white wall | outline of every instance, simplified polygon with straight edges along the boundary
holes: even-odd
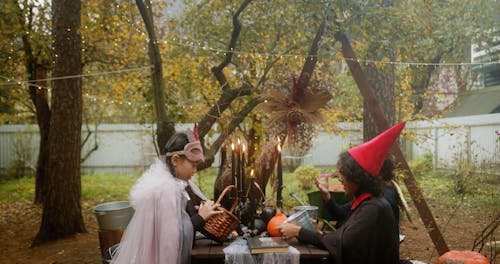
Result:
[[[335,165],[338,159],[339,154],[349,148],[350,145],[356,145],[362,142],[362,137],[361,124],[351,124],[343,123],[337,125],[345,131],[345,137],[341,135],[330,135],[322,130],[314,140],[313,146],[307,155],[308,158],[304,160],[304,164],[309,164],[317,166],[326,166]]]
[[[112,124],[98,125],[97,134],[98,149],[89,156],[82,165],[85,173],[97,172],[104,169],[111,172],[124,173],[137,170],[151,162],[151,158],[157,154],[154,148],[152,133],[153,134],[153,125]],[[92,136],[82,151],[82,155],[94,146],[95,139]]]
[[[432,153],[436,168],[443,168],[457,160],[457,155],[461,155],[474,162],[483,163],[488,163],[488,172],[500,173],[500,147],[499,136],[495,133],[500,133],[500,114],[483,115],[442,119],[429,122],[423,121],[408,123],[405,129],[415,140],[407,143],[404,151],[408,160],[422,156],[426,153]],[[108,124],[98,126],[97,139],[99,148],[81,165],[84,173],[102,172],[123,173],[139,172],[150,164],[156,153],[153,143],[153,125],[117,124]],[[345,136],[337,135],[330,135],[325,132],[320,132],[315,140],[312,148],[304,157],[303,164],[322,166],[334,165],[338,159],[338,155],[352,144],[360,144],[362,136],[360,124],[338,124],[344,131]],[[37,159],[39,137],[36,126],[6,125],[0,127],[0,168],[5,168],[16,159],[12,147],[22,141],[31,154],[29,161],[34,168]],[[81,153],[85,153],[88,148],[93,147],[94,139],[93,135]],[[193,126],[189,125],[177,125],[176,131],[181,131]],[[219,160],[217,155],[213,166],[218,166]],[[83,137],[87,133],[84,127]],[[284,159],[287,158],[285,147]]]
[[[433,154],[434,166],[438,168],[446,168],[454,165],[458,161],[460,156],[465,160],[484,167],[480,169],[493,173],[500,173],[500,114],[488,114],[486,115],[480,115],[450,118],[445,118],[429,122],[415,122],[408,124],[407,128],[413,131],[417,134],[417,139],[412,145],[410,155],[416,157],[421,156],[428,152]]]

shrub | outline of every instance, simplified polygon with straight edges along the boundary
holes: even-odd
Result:
[[[416,178],[417,177],[421,177],[433,170],[433,157],[431,153],[427,153],[411,162],[410,166],[412,171]]]
[[[7,167],[1,170],[0,171],[0,181],[4,181],[14,179],[19,179],[26,176],[34,176],[35,170],[35,168],[33,167],[28,163],[22,160],[15,160],[11,162],[10,162]]]
[[[313,167],[313,166],[308,165],[306,166],[302,166],[298,168],[294,171],[294,174],[299,183],[299,186],[304,190],[310,190],[313,186],[314,182],[314,178],[318,176],[320,174],[320,170]]]
[[[8,165],[5,169],[0,172],[0,179],[6,180],[11,179],[17,179],[21,178],[25,176],[33,176],[35,171],[35,167],[31,165],[29,161],[33,160],[32,156],[35,152],[35,148],[33,144],[33,133],[17,133],[12,142],[10,147],[12,153],[13,159]],[[30,127],[29,129],[25,132],[30,132]]]

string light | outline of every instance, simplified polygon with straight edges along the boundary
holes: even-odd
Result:
[[[301,59],[303,58],[312,60],[320,57],[317,55],[272,53],[250,52],[231,49],[229,50],[213,48],[203,44],[200,42],[195,42],[184,36],[182,38],[185,42],[184,43],[180,42],[182,37],[172,36],[172,41],[168,40],[158,40],[154,41],[155,45],[161,43],[184,47],[200,49],[206,51],[213,52],[217,55],[223,54],[225,57],[229,53],[234,55],[256,57],[258,58],[279,57],[280,59],[289,57],[290,58]],[[361,59],[345,58],[340,57],[341,60],[348,61],[355,61],[363,65],[374,64],[387,64],[405,67],[416,66],[417,68],[424,67],[450,66],[491,65],[500,64],[500,61],[482,62],[468,62],[446,63],[413,62],[391,61],[382,61]],[[153,67],[153,65],[136,68],[128,69],[84,74],[80,75],[64,76],[37,80],[33,80],[30,82],[42,81],[46,81],[76,78],[103,75],[135,71],[139,71]],[[6,77],[0,76],[5,79],[8,79],[6,83],[0,83],[0,85],[15,85],[17,84],[12,82]],[[134,25],[130,24],[136,31],[141,33],[141,35],[145,35],[145,32]],[[35,85],[27,81],[17,81],[18,84],[22,83],[31,86]],[[123,20],[129,21],[129,19],[127,18]],[[55,54],[56,59],[59,54]],[[118,45],[115,41],[114,46]],[[105,27],[102,23],[100,26]],[[121,6],[117,5],[117,9]],[[83,28],[87,28],[86,24]],[[70,31],[70,27],[66,30]],[[85,43],[84,39],[81,43]],[[146,46],[142,49],[146,50]],[[11,55],[7,58],[11,59]],[[11,47],[13,44],[11,41]],[[83,48],[82,51],[86,51]]]
[[[88,93],[84,95],[90,102],[107,104],[108,105],[125,105],[132,106],[132,102],[128,101],[119,100],[115,100],[107,98],[102,98],[102,99],[98,97],[90,95]],[[145,104],[139,106],[147,107],[151,106],[151,103],[143,103]]]
[[[224,54],[230,52],[236,55],[249,56],[254,56],[258,58],[265,57],[292,57],[296,59],[301,58],[308,57],[312,60],[319,57],[318,55],[294,54],[263,53],[255,52],[250,52],[235,50],[231,48],[231,50],[218,49],[209,47],[205,45],[194,45],[194,42],[190,41],[187,41],[186,44],[180,42],[176,42],[174,36],[173,38],[174,41],[164,40],[163,39],[163,43],[167,43],[173,45],[184,47],[201,49],[207,51],[215,52],[217,55]],[[468,62],[446,63],[413,62],[391,61],[382,61],[361,59],[345,58],[341,58],[342,60],[349,61],[356,61],[365,65],[372,64],[387,64],[405,66],[414,66],[418,67],[425,66],[458,66],[481,65],[489,65],[500,64],[500,61],[484,62]]]
[[[35,87],[40,90],[45,89],[50,92],[52,90],[50,87],[46,87],[38,85],[33,83],[34,82],[45,80],[50,80],[50,78],[48,79],[33,80],[28,82],[29,81],[23,81],[17,80],[0,75],[0,78],[6,79],[8,85],[14,85],[16,84],[21,86],[22,87],[26,85],[27,86],[31,86]],[[90,98],[90,100],[96,102],[97,100],[95,96],[91,96],[87,91],[84,95],[84,96]],[[191,98],[187,99],[182,100],[187,103],[195,102],[195,98]],[[145,67],[135,68],[136,70],[144,68],[150,68],[153,66],[149,66]],[[222,85],[215,89],[220,89],[227,84],[227,82]],[[126,70],[121,70],[120,72],[130,71],[133,69],[124,69]],[[94,76],[98,73],[94,73],[92,74],[88,74],[85,76]],[[116,103],[121,105],[125,103],[120,101],[116,102]],[[106,72],[106,74],[115,73],[119,71],[114,71],[112,72]],[[106,103],[106,99],[102,99],[101,102]],[[128,105],[132,105],[132,102],[127,102]],[[145,104],[144,106],[145,108],[149,105]],[[111,103],[115,103],[114,101],[111,101]]]
[[[125,102],[122,100],[109,100],[108,98],[102,99],[101,99],[96,96],[91,95],[88,93],[84,93],[83,96],[89,100],[91,102],[97,103],[101,103],[117,105],[126,105],[124,104],[131,106],[133,102],[127,101],[129,102]],[[39,90],[45,89],[49,92],[53,89],[49,87],[46,87],[42,86],[32,83],[28,83],[14,80],[10,80],[13,81],[18,82],[19,85],[24,86],[24,85],[29,86],[35,87]],[[147,107],[151,105],[150,103],[146,103],[142,106]],[[5,78],[7,77],[1,76],[0,75],[1,78]]]
[[[500,61],[486,62],[474,62],[466,63],[462,62],[458,63],[431,63],[409,62],[388,61],[384,61],[366,60],[361,59],[343,58],[343,60],[350,61],[356,61],[360,63],[364,63],[365,65],[370,64],[389,64],[394,65],[415,66],[419,67],[424,66],[458,66],[479,65],[487,65],[500,64]]]
[[[13,83],[12,79],[4,76],[0,76],[0,78],[6,79],[7,81],[8,82],[0,83],[0,85],[6,85],[27,84],[31,84],[32,82],[47,81],[57,80],[68,79],[84,77],[98,76],[105,75],[121,73],[128,72],[141,71],[145,69],[149,69],[153,67],[153,65],[149,65],[151,66],[146,66],[135,68],[133,68],[118,70],[102,72],[89,73],[85,74],[78,75],[64,76],[56,77],[41,79],[26,81],[24,81],[16,80],[17,83]]]

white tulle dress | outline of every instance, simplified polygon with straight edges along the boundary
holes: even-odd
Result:
[[[126,263],[152,263],[179,264],[189,263],[194,231],[190,218],[185,209],[188,198],[185,188],[188,183],[174,177],[169,171],[165,163],[158,159],[141,177],[130,192],[131,203],[135,210],[134,215],[126,229],[122,238],[117,255],[113,257],[111,263],[121,264]]]

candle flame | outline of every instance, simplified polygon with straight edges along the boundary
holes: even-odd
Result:
[[[246,150],[246,145],[244,143],[242,148],[243,150],[244,153]]]
[[[234,150],[234,143],[231,143],[231,148],[233,152]]]
[[[250,173],[250,176],[253,177],[254,173],[254,169],[252,169]]]
[[[239,146],[240,144],[241,143],[239,138],[237,140]]]
[[[281,152],[281,147],[278,143],[277,147],[279,152]]]

